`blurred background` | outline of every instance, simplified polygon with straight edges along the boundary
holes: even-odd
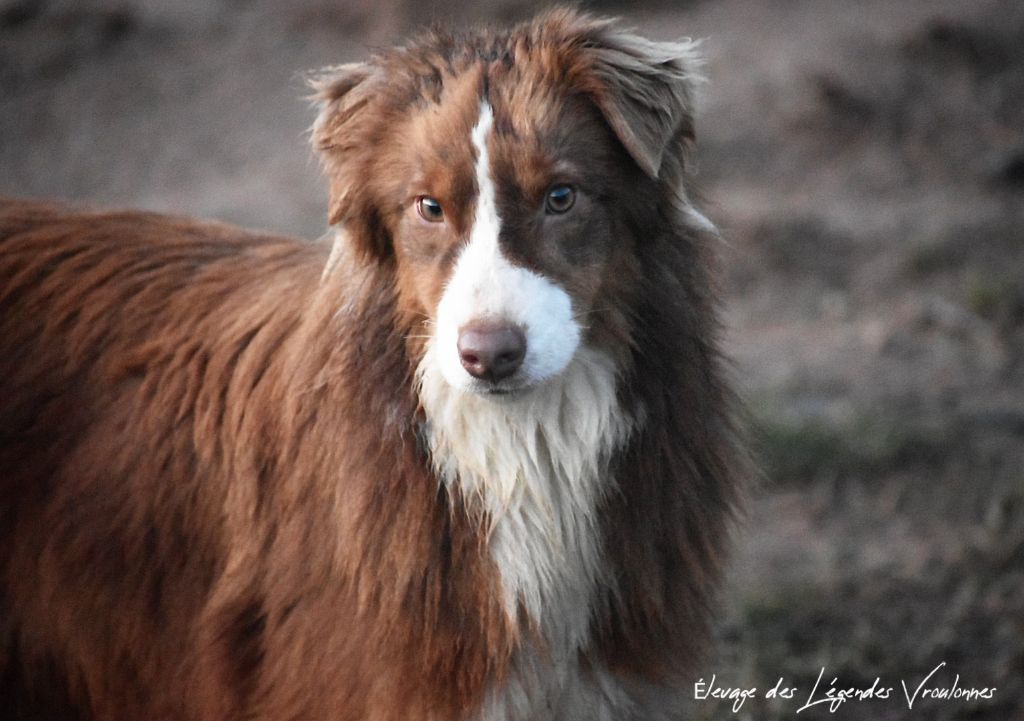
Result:
[[[709,79],[698,127],[700,181],[709,202],[709,216],[721,227],[727,346],[751,418],[765,479],[752,496],[725,591],[717,652],[702,668],[721,685],[770,688],[780,676],[800,689],[794,703],[753,699],[733,714],[730,703],[696,702],[695,719],[791,719],[824,666],[824,685],[869,687],[876,677],[896,689],[894,698],[802,712],[799,718],[1024,720],[1024,4],[1016,0],[932,1],[706,0],[621,3],[605,0],[584,5],[602,14],[616,14],[653,38],[704,37]],[[358,58],[427,24],[516,20],[541,7],[530,0],[354,0],[78,0],[0,0],[0,193],[197,215],[313,238],[325,231],[325,187],[305,136],[313,117],[301,72]],[[899,681],[913,685],[944,660],[931,685],[998,689],[989,701],[918,701],[908,710]]]

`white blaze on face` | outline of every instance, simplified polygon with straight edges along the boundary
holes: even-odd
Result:
[[[480,116],[471,136],[477,155],[476,172],[478,195],[474,219],[468,242],[461,253],[438,306],[433,354],[446,381],[458,390],[471,390],[477,383],[462,366],[457,346],[460,330],[471,322],[486,319],[518,325],[526,336],[526,354],[520,370],[503,385],[512,388],[526,387],[561,373],[572,359],[580,340],[580,328],[573,318],[571,299],[565,291],[553,282],[525,268],[515,266],[503,256],[499,243],[501,221],[497,210],[494,185],[490,172],[487,139],[492,130],[493,116],[491,106],[485,102],[481,104]]]
[[[588,647],[596,589],[608,579],[597,510],[608,489],[607,464],[613,452],[627,440],[635,423],[618,406],[617,369],[610,356],[581,342],[581,329],[572,316],[572,301],[563,288],[538,274],[510,263],[498,245],[501,227],[488,160],[487,141],[492,125],[492,110],[485,102],[471,137],[477,153],[476,177],[479,190],[473,226],[437,309],[435,332],[417,369],[418,393],[425,417],[424,430],[434,470],[441,481],[457,491],[469,506],[484,511],[482,532],[501,581],[501,594],[510,622],[519,623],[523,610],[544,639],[542,651],[527,643],[518,655],[508,681],[496,687],[476,719],[619,718],[618,706],[605,682],[580,677],[579,652]],[[460,364],[458,334],[467,324],[482,320],[519,325],[528,344],[522,367],[499,387],[511,390],[536,386],[533,391],[496,398],[485,394],[486,384],[472,377]]]

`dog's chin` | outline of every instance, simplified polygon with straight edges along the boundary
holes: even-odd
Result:
[[[460,389],[465,393],[497,402],[511,402],[529,395],[537,389],[538,383],[521,382],[509,383],[503,382],[497,384],[475,380]]]

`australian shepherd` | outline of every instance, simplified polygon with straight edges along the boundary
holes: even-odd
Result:
[[[676,719],[703,642],[737,486],[737,449],[717,339],[711,257],[717,235],[696,205],[689,172],[699,60],[692,42],[653,43],[579,12],[559,10],[507,31],[428,35],[362,63],[329,68],[313,79],[319,112],[311,134],[329,180],[330,242],[314,243],[142,212],[91,213],[24,201],[0,204],[0,718],[228,721],[502,721]]]

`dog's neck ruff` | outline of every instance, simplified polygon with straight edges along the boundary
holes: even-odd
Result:
[[[573,653],[585,646],[595,586],[604,574],[597,506],[608,489],[606,466],[611,453],[628,437],[631,424],[618,406],[615,365],[605,354],[583,346],[563,373],[516,397],[493,399],[452,389],[438,370],[432,343],[418,369],[420,400],[426,416],[426,436],[435,470],[442,482],[455,489],[485,516],[488,548],[500,573],[505,606],[513,622],[522,608],[531,623],[542,632],[553,658]]]

